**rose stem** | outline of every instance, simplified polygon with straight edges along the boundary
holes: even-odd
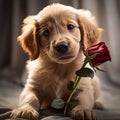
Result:
[[[66,115],[68,105],[73,95],[77,88],[78,83],[80,82],[81,78],[80,76],[76,76],[75,82],[73,86],[73,88],[70,94],[68,99],[67,99],[64,110],[64,115]],[[87,63],[88,62],[84,62],[84,63],[81,68],[81,69],[84,68]]]

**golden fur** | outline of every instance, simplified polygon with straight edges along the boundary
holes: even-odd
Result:
[[[67,84],[69,80],[74,80],[75,76],[75,71],[79,69],[83,65],[84,56],[82,50],[84,45],[84,49],[90,46],[99,42],[99,38],[101,33],[101,29],[94,23],[94,18],[89,11],[82,10],[78,10],[69,6],[58,4],[54,4],[46,7],[36,15],[27,17],[24,21],[24,25],[22,29],[22,34],[18,38],[21,45],[25,52],[29,53],[30,59],[27,63],[27,68],[29,73],[26,85],[20,96],[19,107],[13,110],[12,114],[12,118],[20,117],[24,118],[28,118],[30,120],[38,120],[39,116],[37,111],[41,108],[42,109],[50,108],[52,100],[56,98],[61,98],[65,100],[67,99],[69,92],[67,89]],[[95,118],[94,114],[92,110],[95,104],[95,102],[99,95],[99,87],[100,89],[98,78],[94,77],[93,79],[88,78],[84,78],[79,82],[79,87],[84,90],[75,97],[80,100],[79,105],[71,109],[71,115],[73,118],[80,119],[88,118],[90,120]],[[60,53],[55,50],[56,45],[63,42],[65,42],[70,46],[67,52],[63,54]],[[68,25],[72,25],[73,29],[66,28]]]

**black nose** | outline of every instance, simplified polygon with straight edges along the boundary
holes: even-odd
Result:
[[[64,42],[62,42],[58,43],[55,47],[56,51],[63,54],[67,52],[69,48],[69,47],[68,43]]]

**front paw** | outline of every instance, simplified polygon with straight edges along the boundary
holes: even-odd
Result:
[[[30,120],[39,120],[39,114],[33,107],[28,104],[23,106],[22,106],[13,110],[11,114],[11,118],[13,119],[20,118],[24,118]]]
[[[83,107],[77,107],[76,105],[76,107],[72,109],[71,113],[71,117],[76,120],[97,120],[96,117],[96,115],[94,111],[87,109]]]

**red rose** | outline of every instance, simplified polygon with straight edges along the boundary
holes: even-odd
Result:
[[[92,46],[89,48],[88,49],[88,55],[90,56],[95,54],[96,55],[95,58],[94,57],[91,61],[94,66],[97,66],[107,61],[111,61],[111,58],[110,53],[107,46],[106,46],[104,42],[101,42],[97,44]]]

